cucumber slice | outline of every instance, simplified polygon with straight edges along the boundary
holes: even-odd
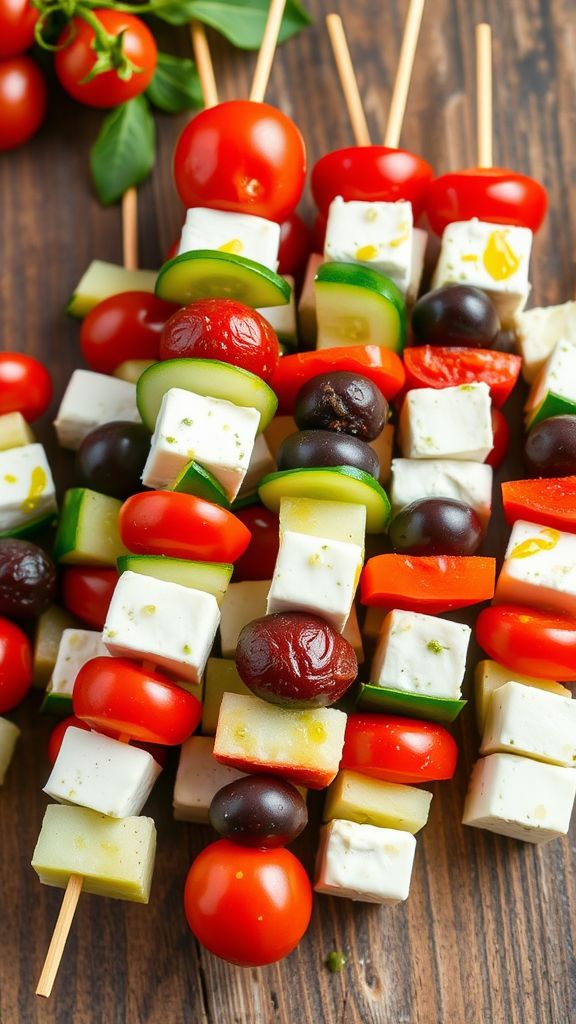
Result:
[[[258,490],[254,490],[239,496],[233,501],[230,507],[233,512],[234,512],[255,504],[259,502]]]
[[[370,684],[360,684],[357,697],[357,707],[363,710],[378,712],[396,713],[410,717],[438,722],[454,722],[468,701],[461,699],[443,698],[393,689]]]
[[[214,475],[197,463],[192,460],[177,477],[169,489],[173,491],[197,496],[227,509],[231,508],[230,503],[222,487]]]
[[[0,531],[0,539],[9,538],[25,538],[34,535],[44,529],[48,528],[56,523],[56,516],[54,512],[43,515],[33,520],[4,531]]]
[[[364,344],[373,344],[398,352],[402,350],[406,336],[406,306],[402,295],[394,282],[372,269],[354,263],[324,263],[319,266],[315,281],[316,308],[318,325],[317,348],[324,348]]]
[[[118,517],[122,502],[116,499],[85,488],[72,488],[65,493],[60,520],[54,544],[54,557],[60,562],[67,564],[115,566],[117,558],[127,552],[120,539],[118,528]]]
[[[46,691],[40,707],[40,712],[58,716],[66,716],[72,714],[73,710],[72,697],[67,694],[59,693],[50,691]]]
[[[196,300],[206,298],[233,298],[253,308],[278,306],[287,304],[290,300],[291,288],[288,282],[270,269],[254,261],[229,253],[216,250],[194,250],[177,256],[161,267],[156,284],[156,295],[162,299],[186,305]]]
[[[277,407],[277,398],[271,388],[258,376],[237,366],[216,360],[194,359],[173,359],[155,363],[141,375],[137,383],[137,406],[145,425],[153,432],[164,394],[173,387],[190,391],[202,396],[225,400],[242,407],[256,408],[260,414],[259,433],[265,429],[272,419]]]
[[[233,565],[225,563],[198,562],[164,556],[124,555],[118,558],[117,566],[120,573],[130,571],[212,594],[220,605],[224,597],[233,572]]]
[[[67,313],[72,316],[83,319],[95,305],[112,295],[134,290],[154,293],[157,272],[149,270],[129,270],[121,266],[94,259],[90,264],[77,285],[67,305]]]
[[[326,539],[355,544],[362,548],[364,547],[366,527],[366,515],[364,506],[360,504],[351,510],[348,503],[302,498],[282,497],[280,504],[280,517],[279,524],[281,536],[284,531],[292,531]]]
[[[113,376],[127,382],[136,384],[142,373],[156,362],[154,360],[148,360],[135,359],[125,361],[118,366],[114,371]]]
[[[343,502],[364,505],[366,509],[366,531],[371,534],[386,532],[390,518],[390,504],[386,493],[374,478],[361,470],[350,467],[329,467],[321,468],[294,469],[270,474],[261,481],[259,488],[260,501],[273,512],[279,512],[281,499],[285,497],[296,497]]]

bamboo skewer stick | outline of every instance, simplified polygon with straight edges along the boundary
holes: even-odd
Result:
[[[369,131],[348,46],[343,23],[339,15],[332,13],[326,16],[326,23],[343,93],[351,124],[356,146],[369,146],[371,142]]]
[[[129,270],[136,270],[138,266],[138,208],[137,191],[136,187],[129,187],[122,197],[122,226],[123,260],[124,267]]]
[[[83,877],[73,873],[69,878],[57,920],[36,990],[36,995],[47,998],[50,996],[63,954],[66,943],[83,886]]]
[[[194,57],[200,80],[205,108],[213,107],[219,103],[214,71],[208,42],[204,26],[195,19],[190,24],[190,30]]]
[[[417,45],[423,13],[425,0],[410,0],[404,31],[399,61],[397,69],[384,137],[384,146],[392,148],[398,148],[406,106]]]
[[[283,16],[286,0],[271,0],[264,33],[258,56],[249,98],[253,102],[263,102],[268,83]]]
[[[490,24],[481,23],[476,26],[476,77],[477,99],[477,154],[479,167],[489,168],[493,166],[493,135],[492,124],[493,120],[492,99],[492,37]]]

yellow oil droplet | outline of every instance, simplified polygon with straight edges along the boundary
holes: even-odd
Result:
[[[357,249],[356,254],[356,259],[365,261],[369,261],[375,259],[378,255],[379,250],[377,246],[371,245],[366,245]]]
[[[407,226],[398,236],[390,240],[388,244],[390,248],[397,248],[408,240],[409,236],[409,229]]]
[[[74,840],[74,846],[78,849],[83,849],[87,846],[85,837],[82,835],[77,835]]]
[[[236,238],[229,241],[218,247],[219,251],[231,253],[237,255],[241,255],[243,252],[245,247],[243,242],[239,239]]]
[[[45,471],[40,467],[35,467],[31,474],[30,485],[27,497],[22,503],[22,511],[27,512],[33,512],[36,507],[39,498],[42,494],[46,486],[47,480]]]
[[[102,850],[106,853],[112,854],[116,854],[120,851],[118,845],[110,842],[102,841],[99,845]]]
[[[243,871],[237,871],[235,875],[235,878],[239,880],[243,879],[244,875]]]
[[[542,551],[552,550],[557,544],[560,538],[560,532],[552,528],[544,528],[537,537],[529,538],[517,545],[511,552],[510,557],[516,559],[525,558],[537,554]]]
[[[4,476],[4,480],[6,483],[13,484],[17,482],[17,477],[12,474],[5,474]]]
[[[483,264],[488,273],[494,280],[500,281],[509,279],[519,268],[520,260],[509,244],[506,239],[506,232],[499,230],[494,230],[490,235],[483,254]]]
[[[467,262],[476,263],[479,258],[478,254],[471,253],[461,255],[461,262]]]
[[[541,820],[546,817],[546,808],[542,803],[536,806],[534,813],[534,819]]]
[[[325,725],[319,721],[314,721],[308,725],[307,732],[310,742],[317,744],[321,744],[325,742],[327,737],[327,731]]]

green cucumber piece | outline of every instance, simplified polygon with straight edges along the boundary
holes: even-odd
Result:
[[[372,684],[360,684],[357,696],[356,706],[363,710],[378,712],[397,713],[410,717],[438,722],[453,722],[458,716],[466,704],[467,700],[459,699],[443,698],[384,687]]]
[[[406,337],[406,306],[402,294],[394,282],[371,268],[352,263],[338,263],[328,262],[320,265],[315,280],[316,307],[318,326],[317,348],[323,348],[364,344],[373,344],[398,352],[402,350]]]
[[[118,527],[118,518],[122,501],[86,488],[72,488],[65,492],[59,524],[54,544],[54,556],[56,560],[65,564],[93,565],[98,566],[115,566],[119,556],[127,552],[120,539]]]
[[[225,563],[198,562],[164,556],[140,555],[124,555],[118,558],[117,566],[120,573],[130,571],[212,594],[220,605],[224,597],[233,572],[233,565]]]
[[[4,531],[0,531],[0,539],[9,538],[25,538],[33,535],[46,528],[55,524],[58,519],[54,511],[39,517],[33,520]]]
[[[64,630],[70,628],[78,628],[78,623],[70,613],[59,606],[53,605],[40,615],[37,621],[34,639],[33,656],[33,686],[37,688],[45,688],[50,680],[57,658],[58,650]]]
[[[367,533],[373,534],[386,532],[390,518],[390,503],[386,493],[374,477],[357,468],[338,467],[295,469],[273,473],[264,477],[259,486],[259,496],[263,504],[273,512],[279,512],[281,497],[297,497],[345,502],[364,505],[367,513],[366,527]]]
[[[146,369],[137,382],[137,406],[143,421],[149,430],[153,432],[164,394],[173,387],[187,390],[202,396],[229,401],[237,406],[256,408],[260,415],[258,433],[262,432],[273,418],[278,404],[275,393],[262,379],[249,371],[231,364],[215,360],[183,358],[161,361]]]
[[[221,485],[214,475],[197,463],[193,461],[186,465],[169,489],[173,491],[193,495],[230,510],[230,503]]]
[[[538,423],[549,418],[561,415],[576,415],[576,402],[562,396],[560,396],[551,391],[547,391],[541,403],[534,409],[529,410],[526,423],[527,429],[531,429]]]
[[[47,690],[40,706],[40,712],[60,716],[66,716],[72,714],[73,708],[72,697],[68,694],[57,693]]]
[[[216,250],[194,250],[176,256],[161,267],[156,283],[156,295],[161,299],[186,305],[196,300],[207,298],[233,298],[255,309],[288,304],[290,299],[291,289],[289,284],[275,272],[256,262],[233,254]]]
[[[256,490],[240,495],[232,502],[230,509],[234,512],[253,505],[259,502],[259,496],[257,488]]]
[[[157,274],[155,271],[138,269],[130,270],[118,265],[94,259],[90,264],[77,285],[67,305],[67,314],[79,318],[83,318],[100,302],[113,295],[128,291],[142,291],[154,293]]]

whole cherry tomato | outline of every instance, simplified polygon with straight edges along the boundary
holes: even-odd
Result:
[[[72,614],[83,622],[99,630],[103,629],[111,598],[118,579],[118,573],[114,568],[100,569],[91,567],[75,566],[65,568],[61,577],[62,595],[63,601],[66,607]]]
[[[543,186],[533,179],[503,168],[473,168],[453,173],[445,174],[434,180],[429,187],[426,210],[432,229],[440,236],[448,224],[457,221],[466,221],[474,218],[499,224],[524,226],[537,233],[547,211],[547,195]]]
[[[406,151],[379,146],[355,146],[334,151],[321,158],[312,169],[311,185],[314,198],[321,213],[327,214],[331,202],[338,194],[346,200],[375,201],[391,201],[406,200],[412,203],[415,221],[424,209],[428,188],[434,174],[431,166],[421,158]]]
[[[229,962],[246,967],[259,966],[275,962],[292,952],[306,931],[310,921],[312,906],[312,890],[303,866],[291,852],[283,848],[262,850],[244,847],[223,839],[206,847],[193,862],[187,877],[184,894],[184,907],[189,926],[196,937],[209,951]]]
[[[51,732],[48,743],[47,755],[51,765],[55,762],[61,747],[64,736],[68,728],[72,727],[86,731],[91,731],[91,726],[74,715],[70,715],[60,720]],[[140,742],[134,742],[133,745],[145,750],[152,755],[160,766],[164,767],[167,759],[166,752],[166,748],[157,744],[148,744]],[[106,731],[105,735],[112,735],[115,739],[119,734],[111,734]]]
[[[304,141],[297,127],[283,112],[267,104],[238,100],[218,104],[197,114],[182,131],[175,148],[174,169],[176,187],[182,201],[187,207],[200,206],[256,215],[281,223],[293,212],[301,196],[305,180],[306,164]]]
[[[502,412],[498,409],[493,408],[491,413],[493,434],[493,447],[485,461],[489,465],[495,470],[502,464],[508,452],[510,441],[510,429],[507,421]]]
[[[96,305],[89,313],[82,323],[80,331],[80,345],[84,359],[92,370],[110,375],[124,361],[135,359],[158,360],[161,333],[166,322],[177,309],[175,305],[160,300],[150,293],[138,291],[130,291],[111,296]]]
[[[6,618],[0,618],[0,714],[12,710],[24,697],[32,684],[32,656],[29,642],[24,632]]]
[[[476,637],[479,644],[488,655],[514,672],[545,678],[569,682],[576,679],[576,620],[557,612],[541,611],[519,605],[500,604],[486,608],[479,615],[476,625]]]
[[[279,264],[278,273],[282,275],[291,275],[297,278],[303,273],[309,255],[312,250],[312,237],[310,229],[297,212],[293,212],[281,225],[280,242],[278,257]]]
[[[0,58],[4,58],[16,56],[31,47],[34,41],[34,31],[39,13],[31,4],[29,0],[0,0]]]
[[[98,57],[95,47],[95,31],[82,17],[76,17],[65,28],[59,37],[54,59],[56,73],[62,86],[72,97],[85,105],[102,108],[114,107],[142,93],[148,86],[155,72],[157,60],[157,48],[153,35],[141,19],[129,14],[106,9],[93,9],[90,14],[98,19],[104,32],[110,37],[114,44],[111,69],[91,77]],[[117,53],[121,45],[121,54]]]
[[[233,299],[214,298],[196,301],[174,313],[167,322],[162,332],[160,347],[160,359],[193,358],[215,359],[238,366],[257,375],[266,381],[270,380],[277,366],[280,356],[278,339],[272,327],[258,311],[245,306]]]
[[[374,714],[350,714],[347,721],[344,748],[340,767],[357,771],[363,774],[391,782],[406,784],[415,784],[452,778],[456,767],[458,752],[456,742],[447,730],[439,724],[388,715]]]
[[[161,555],[198,560],[233,563],[246,549],[250,540],[250,533],[246,526],[232,513],[203,499],[182,493],[157,490],[138,494],[127,499],[120,510],[119,525],[122,541],[132,553]]]
[[[33,357],[21,353],[11,352],[0,353],[0,415],[12,412],[20,412],[26,420],[32,421],[43,415],[49,407],[52,397],[52,383],[50,375],[45,366]]]
[[[17,56],[0,61],[0,151],[11,150],[28,141],[38,130],[44,119],[47,106],[47,90],[43,74],[35,62],[27,56]],[[0,40],[3,32],[0,27]]]
[[[251,534],[251,540],[245,552],[235,563],[233,578],[234,582],[253,580],[271,579],[273,575],[279,548],[279,517],[262,506],[258,504],[238,510],[236,517],[248,528]]]

